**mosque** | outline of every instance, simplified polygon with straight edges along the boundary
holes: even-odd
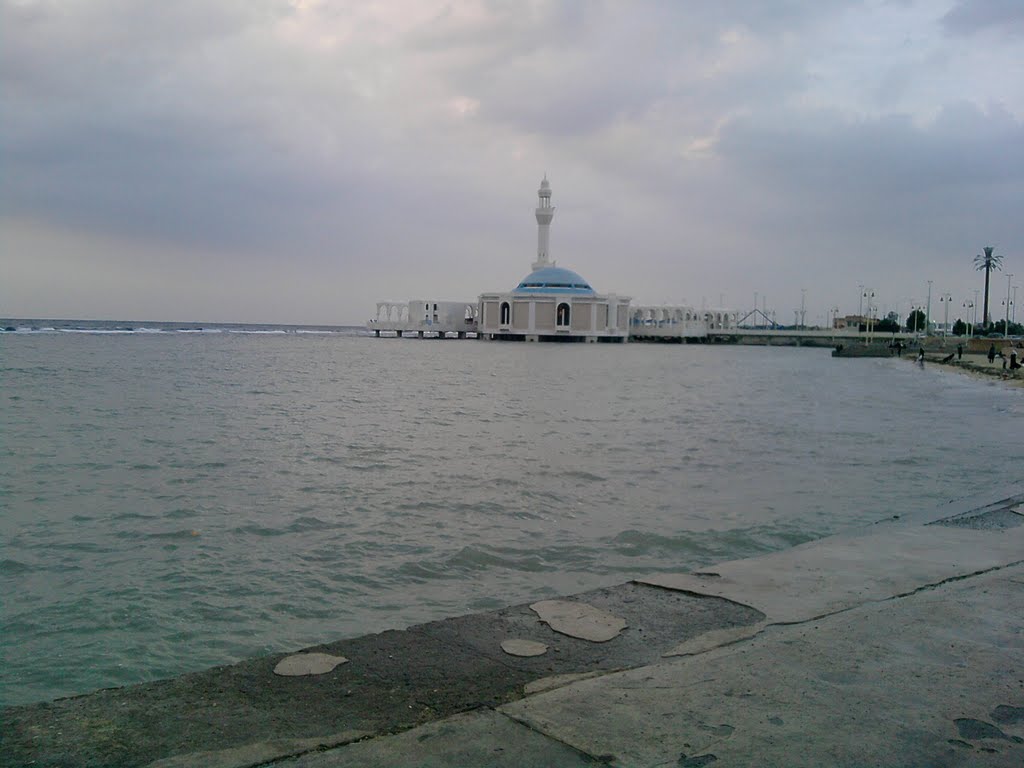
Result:
[[[532,270],[512,291],[500,293],[483,293],[478,298],[478,332],[483,339],[516,341],[625,342],[629,335],[629,297],[597,293],[586,280],[574,271],[560,267],[550,258],[550,227],[556,209],[551,205],[552,192],[550,184],[545,175],[538,191],[538,206],[535,212],[538,228],[537,260],[532,264]]]
[[[709,336],[709,330],[717,334],[736,328],[739,314],[734,310],[703,309],[699,312],[690,306],[653,306],[631,307],[631,298],[613,293],[600,294],[578,273],[557,265],[550,257],[550,228],[554,215],[551,186],[545,175],[538,190],[538,206],[535,211],[538,228],[537,260],[531,264],[531,270],[512,291],[480,294],[476,303],[429,300],[416,300],[405,303],[377,302],[377,317],[366,325],[378,336],[392,330],[399,338],[405,333],[442,338],[454,332],[460,339],[471,335],[486,340],[541,342],[621,343],[631,340],[703,340]]]

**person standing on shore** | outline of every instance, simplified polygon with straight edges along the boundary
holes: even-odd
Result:
[[[957,348],[957,358],[958,362],[962,360],[963,348],[963,347],[962,343],[958,343]]]
[[[988,360],[991,365],[994,361],[996,355],[996,351],[994,343],[990,345],[988,353]]]

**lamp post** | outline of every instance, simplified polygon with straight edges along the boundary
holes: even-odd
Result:
[[[927,280],[928,288],[927,302],[926,317],[926,321],[925,334],[926,336],[930,335],[931,330],[930,327],[930,313],[931,291],[933,280]]]
[[[951,295],[947,292],[940,296],[940,302],[944,304],[944,319],[943,338],[947,337],[949,326],[948,322],[949,310],[949,306],[951,302]]]
[[[860,317],[865,320],[865,329],[866,333],[865,340],[865,344],[870,343],[871,331],[871,320],[870,316],[871,310],[871,305],[875,297],[875,292],[871,289],[867,289],[862,292],[861,301]],[[868,299],[868,317],[864,317],[863,299]]]
[[[913,317],[913,326],[912,333],[916,336],[918,332],[918,319],[920,314],[923,314],[922,310],[924,309],[923,305],[915,305],[917,304],[911,306],[911,313]]]
[[[967,300],[962,305],[965,311],[965,322],[969,322],[970,316],[970,310],[974,308],[975,321],[976,319],[976,308],[974,302]],[[973,339],[974,328],[974,324],[970,323],[967,328],[969,337]]]
[[[1010,297],[1011,283],[1014,274],[1007,274],[1008,281],[1007,290],[1005,322],[1004,329],[1004,338],[1008,338],[1009,334],[1010,305],[1011,305]]]

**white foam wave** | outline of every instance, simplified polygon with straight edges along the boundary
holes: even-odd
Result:
[[[62,328],[58,330],[62,333],[89,334],[102,335],[122,335],[133,334],[137,331],[126,329],[93,329],[71,328]]]

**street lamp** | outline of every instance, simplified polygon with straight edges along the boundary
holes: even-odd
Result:
[[[875,297],[875,293],[873,289],[863,290],[861,298],[862,299],[861,310],[861,316],[863,319],[863,299],[868,299],[868,317],[866,318],[865,327],[866,332],[865,343],[866,344],[870,342],[871,334],[871,311],[872,309],[871,304]]]
[[[925,335],[929,336],[931,331],[930,324],[930,311],[932,280],[928,280],[928,292],[927,299],[926,320]]]
[[[1010,307],[1011,303],[1010,296],[1011,282],[1014,274],[1008,274],[1007,297],[1005,302],[1006,308],[1004,331],[1004,338],[1008,338],[1009,334]]]
[[[964,313],[967,321],[971,315],[970,309],[974,309],[974,315],[976,321],[976,307],[974,302],[968,300],[963,302]],[[974,329],[974,325],[973,323],[968,326],[968,334],[970,338],[973,338]]]
[[[951,294],[947,292],[940,296],[940,302],[944,304],[944,318],[943,339],[948,335],[949,325],[948,320],[949,312],[949,308],[951,301]]]

